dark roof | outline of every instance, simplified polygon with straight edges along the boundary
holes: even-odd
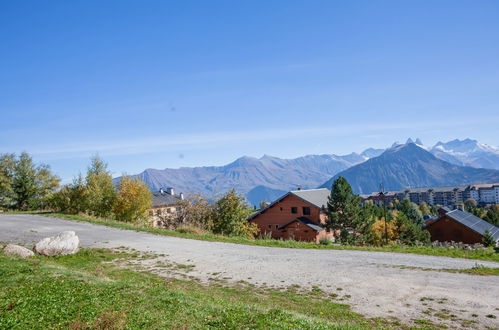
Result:
[[[324,230],[324,228],[320,226],[308,219],[304,217],[299,217],[285,224],[280,226],[278,229],[282,229],[295,222],[296,221],[300,222],[305,225],[314,230],[317,232],[320,232]]]
[[[153,192],[152,195],[153,195],[152,206],[155,207],[168,206],[178,204],[179,200],[180,202],[180,197],[175,196],[170,194],[166,192],[160,193],[162,192]]]
[[[458,222],[474,231],[483,236],[488,229],[490,233],[495,240],[499,240],[499,227],[495,226],[484,220],[468,212],[462,211],[457,209],[446,213],[442,218],[446,216]]]
[[[264,208],[252,214],[248,219],[248,221],[251,220],[268,209],[272,207],[279,202],[289,195],[293,195],[309,203],[318,208],[320,208],[327,205],[328,197],[331,191],[325,188],[319,188],[321,189],[297,190],[291,191],[278,198],[270,204]]]

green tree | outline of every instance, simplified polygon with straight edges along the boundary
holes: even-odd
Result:
[[[499,205],[495,204],[497,205],[493,205],[487,210],[485,215],[483,219],[494,225],[499,226]]]
[[[233,189],[216,201],[212,218],[212,226],[211,230],[216,234],[239,236],[252,237],[257,233],[255,225],[248,223],[247,219],[252,211],[249,207],[244,196],[237,194],[235,190]]]
[[[409,245],[413,245],[419,243],[428,244],[430,241],[430,235],[428,231],[422,228],[422,226],[414,221],[414,220],[409,218],[405,213],[400,211],[398,212],[394,211],[396,212],[395,218],[397,227],[398,237],[401,243]]]
[[[419,209],[421,213],[424,217],[426,215],[430,215],[432,214],[431,210],[429,206],[426,202],[421,202],[419,206]]]
[[[48,165],[35,166],[31,157],[28,153],[23,152],[16,161],[13,174],[12,187],[14,194],[13,200],[15,208],[23,210],[31,208],[39,207],[44,199],[59,186],[60,179],[52,174]]]
[[[115,215],[118,220],[128,222],[134,222],[145,221],[147,218],[147,212],[152,206],[152,196],[151,192],[145,183],[144,183],[138,178],[133,179],[128,176],[123,176],[119,185],[116,197],[114,201],[113,210]]]
[[[87,196],[87,213],[101,217],[109,217],[112,213],[114,201],[116,195],[115,191],[115,187],[112,181],[112,177],[110,173],[107,169],[107,164],[101,160],[99,156],[97,155],[91,158],[91,163],[87,170],[86,178]]]
[[[15,168],[16,160],[14,154],[2,154],[0,157],[0,207],[10,207],[13,201],[14,196],[13,185],[13,180]]]
[[[337,240],[339,238],[342,242],[348,241],[350,231],[356,231],[357,227],[359,227],[361,220],[359,216],[360,210],[360,197],[354,194],[353,194],[351,186],[345,178],[340,176],[333,183],[330,195],[328,198],[327,209],[328,219],[326,226],[333,231],[333,234]],[[338,237],[337,232],[340,231],[340,236]]]
[[[410,220],[415,223],[415,224],[422,225],[423,218],[421,212],[416,204],[412,202],[407,198],[404,198],[400,204],[400,212],[401,212]]]
[[[483,245],[487,247],[492,247],[496,246],[496,242],[494,238],[491,234],[489,230],[485,230],[482,242],[483,242]]]

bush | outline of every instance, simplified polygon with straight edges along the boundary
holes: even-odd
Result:
[[[203,235],[207,233],[207,231],[199,227],[198,227],[191,225],[179,225],[176,229],[177,232],[189,234]]]
[[[324,237],[320,239],[319,242],[320,245],[328,245],[332,244],[332,241],[329,239]]]

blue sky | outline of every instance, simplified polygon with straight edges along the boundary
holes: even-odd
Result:
[[[225,164],[243,155],[260,157],[264,154],[293,158],[306,154],[359,152],[368,147],[386,147],[396,140],[419,137],[429,146],[437,141],[470,137],[491,145],[498,145],[499,109],[499,1],[204,1],[87,1],[3,1],[0,5],[0,153],[28,151],[39,162],[48,163],[66,182],[86,168],[90,156],[97,152],[107,161],[114,174],[139,172],[146,168],[158,168]]]

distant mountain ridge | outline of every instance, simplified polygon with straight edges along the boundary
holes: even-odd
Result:
[[[156,169],[148,169],[134,176],[139,178],[149,186],[152,191],[167,187],[174,187],[176,191],[190,193],[199,193],[208,197],[212,198],[234,188],[240,193],[245,194],[251,205],[257,205],[263,200],[271,200],[285,192],[300,187],[305,189],[316,187],[333,175],[356,164],[366,161],[367,157],[353,153],[345,156],[329,155],[310,155],[293,159],[283,159],[266,155],[258,158],[244,156],[225,166],[198,167],[160,170]],[[118,182],[120,178],[116,178],[114,182]]]
[[[499,181],[499,170],[476,168],[452,164],[436,157],[431,153],[415,143],[410,142],[392,147],[379,156],[370,159],[363,163],[354,166],[337,174],[319,187],[330,188],[334,180],[340,176],[345,177],[351,185],[354,193],[371,193],[379,190],[382,182],[385,190],[398,190],[409,187],[425,187],[494,182]]]
[[[350,168],[380,156],[389,149],[381,149],[369,148],[360,153],[353,153],[341,156],[332,154],[314,155],[309,155],[292,159],[284,159],[267,155],[257,158],[244,156],[225,166],[187,167],[176,169],[147,169],[141,173],[136,175],[154,191],[160,188],[173,187],[179,192],[190,193],[199,193],[208,197],[212,198],[234,188],[247,197],[251,205],[257,205],[263,200],[270,201],[290,190],[300,187],[304,189],[316,187],[323,184],[337,174]],[[414,140],[408,139],[406,144],[413,144],[424,150],[429,154],[455,165],[499,169],[499,148],[486,145],[470,139],[450,141],[446,143],[440,142],[432,147],[425,147],[419,138]],[[398,174],[394,172],[394,177],[401,182],[406,182]],[[412,184],[422,184],[426,182],[437,182],[421,180]],[[403,145],[395,141],[392,147]],[[445,181],[445,185],[454,184]],[[120,178],[116,178],[115,183],[119,182]],[[359,189],[364,190],[360,184]],[[423,159],[428,159],[426,154]],[[397,170],[403,170],[403,166]]]

